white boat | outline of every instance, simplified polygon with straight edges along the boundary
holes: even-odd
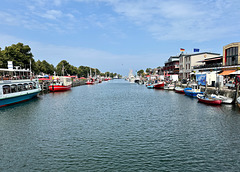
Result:
[[[231,98],[220,95],[211,94],[212,99],[213,98],[217,98],[222,100],[222,103],[228,104],[232,104],[233,103],[233,99]]]
[[[135,83],[135,78],[132,72],[132,70],[130,70],[128,77],[128,81],[131,83]]]
[[[238,97],[237,100],[238,107],[240,108],[240,97]]]
[[[165,86],[164,84],[164,89],[167,90],[174,90],[174,84],[166,84]]]
[[[0,70],[3,74],[2,80],[0,80],[0,107],[7,106],[13,104],[19,103],[30,99],[37,96],[40,91],[41,91],[41,87],[39,85],[38,79],[31,79],[31,70],[21,69],[13,69],[13,66],[11,61],[9,61],[8,69],[5,69],[1,68]],[[13,76],[15,77],[10,77]]]
[[[13,104],[18,103],[29,100],[30,99],[37,96],[41,89],[40,87],[37,79],[33,80],[29,80],[31,79],[27,80],[12,80],[0,81],[0,107],[7,106]]]
[[[184,88],[180,87],[175,87],[175,91],[176,93],[180,93],[184,94]]]

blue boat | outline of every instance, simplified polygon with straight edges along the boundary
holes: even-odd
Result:
[[[34,98],[32,97],[36,97],[41,90],[41,87],[40,87],[37,79],[33,80],[27,79],[29,80],[6,80],[0,81],[0,107],[7,106],[13,104],[19,103]]]
[[[154,85],[148,85],[147,88],[149,89],[153,89],[154,87]]]
[[[202,93],[200,89],[199,89],[197,84],[194,84],[190,87],[192,88],[185,88],[184,91],[185,95],[188,96],[193,97],[197,97],[198,94],[203,94],[203,91]]]

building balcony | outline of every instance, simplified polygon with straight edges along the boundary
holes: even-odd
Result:
[[[204,65],[194,66],[193,69],[198,69],[207,68],[218,67],[222,67],[222,63],[216,63],[212,64]]]

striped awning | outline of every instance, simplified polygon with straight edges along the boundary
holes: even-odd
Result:
[[[237,70],[227,70],[225,71],[224,71],[218,75],[229,75]]]

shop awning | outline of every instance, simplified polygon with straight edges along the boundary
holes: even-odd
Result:
[[[237,70],[227,70],[225,71],[224,71],[218,75],[229,75]]]
[[[239,75],[240,74],[240,70],[236,71],[232,73],[229,74],[232,74]]]

